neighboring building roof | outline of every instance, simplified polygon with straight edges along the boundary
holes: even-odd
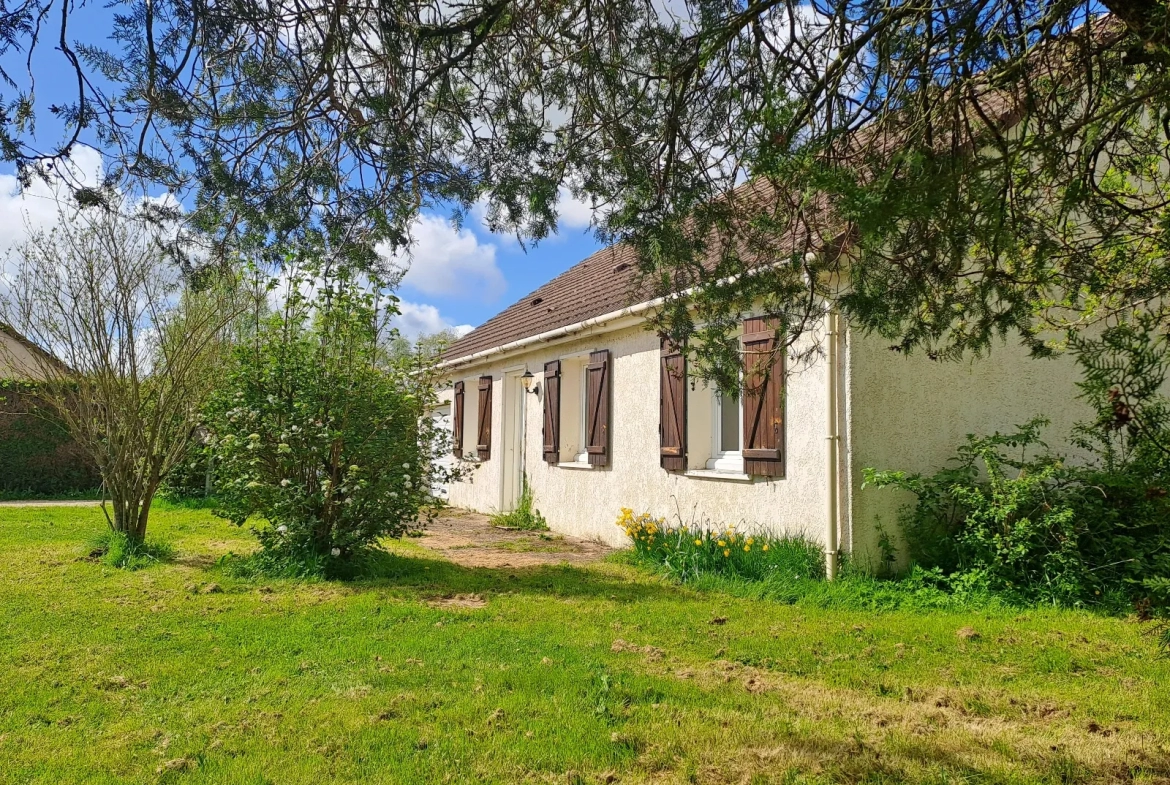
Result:
[[[648,298],[638,296],[632,288],[638,262],[632,247],[620,244],[602,249],[521,299],[448,347],[443,354],[445,361],[456,360],[498,346],[619,310]]]
[[[16,379],[28,381],[42,381],[44,374],[43,366],[47,362],[59,366],[64,367],[60,360],[42,349],[23,335],[6,324],[0,323],[0,358],[0,379]]]

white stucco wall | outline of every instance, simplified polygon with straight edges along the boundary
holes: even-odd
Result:
[[[613,524],[623,506],[669,518],[805,535],[822,544],[826,538],[827,364],[823,357],[788,368],[785,405],[787,476],[739,481],[666,472],[659,466],[659,347],[657,337],[637,325],[609,332],[600,329],[556,345],[544,345],[454,372],[442,395],[449,400],[453,381],[466,382],[464,453],[474,453],[478,376],[492,374],[492,457],[469,471],[466,480],[451,484],[450,503],[488,513],[501,509],[505,394],[504,373],[528,368],[543,387],[543,363],[562,359],[562,459],[569,460],[577,444],[578,386],[572,364],[591,350],[611,351],[613,397],[611,465],[601,468],[571,468],[546,464],[542,458],[543,398],[530,394],[525,397],[525,468],[538,505],[554,531],[624,545],[624,534]],[[929,473],[941,468],[970,433],[1005,432],[1039,414],[1053,421],[1044,438],[1052,447],[1077,458],[1067,439],[1073,425],[1089,418],[1089,407],[1076,399],[1077,368],[1070,357],[1035,361],[1015,342],[996,346],[988,357],[960,362],[933,362],[920,353],[908,357],[889,350],[887,341],[846,329],[839,356],[840,478],[840,547],[864,563],[876,560],[877,522],[897,537],[897,511],[910,497],[895,491],[861,487],[865,467]],[[700,383],[688,398],[688,465],[700,469],[710,452],[711,399]]]
[[[877,556],[876,525],[879,519],[891,536],[898,536],[897,510],[914,497],[902,492],[861,487],[864,468],[931,473],[943,467],[969,435],[1011,431],[1039,414],[1052,421],[1041,437],[1052,449],[1076,459],[1082,456],[1066,442],[1074,424],[1091,419],[1090,407],[1077,399],[1079,374],[1071,356],[1034,360],[1017,340],[995,345],[987,357],[955,362],[933,362],[920,351],[908,357],[888,349],[889,341],[848,330],[845,367],[849,440],[848,470],[850,475],[852,526],[845,527],[856,537],[850,548],[858,560],[872,560]]]
[[[786,477],[756,478],[749,482],[688,476],[666,472],[659,464],[659,343],[657,337],[638,325],[614,332],[595,332],[558,345],[545,345],[487,364],[454,371],[449,382],[466,381],[466,407],[471,412],[477,404],[477,376],[488,373],[493,377],[492,458],[471,471],[468,481],[453,483],[449,491],[451,504],[490,513],[500,508],[505,370],[529,368],[540,383],[545,362],[605,348],[611,352],[613,394],[611,455],[608,467],[585,469],[548,465],[542,459],[543,399],[529,393],[526,398],[526,469],[538,506],[554,531],[624,545],[626,535],[614,525],[622,506],[673,518],[679,514],[684,521],[708,519],[716,525],[734,524],[777,532],[802,533],[822,543],[825,535],[825,365],[823,359],[810,367],[790,368],[786,401]],[[562,394],[563,438],[576,431],[567,420],[576,417],[576,395],[566,378]],[[691,430],[690,464],[700,463],[708,444],[697,443],[702,426]],[[474,450],[474,431],[467,430],[464,439],[464,452]],[[449,383],[443,396],[452,396]]]

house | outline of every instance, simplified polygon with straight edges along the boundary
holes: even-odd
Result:
[[[485,512],[512,508],[526,476],[537,506],[554,531],[621,545],[626,535],[613,524],[623,506],[665,517],[804,535],[863,561],[875,559],[880,526],[894,534],[897,511],[909,498],[894,491],[862,487],[865,468],[931,472],[943,466],[968,434],[1008,430],[1041,413],[1053,421],[1049,434],[1066,434],[1090,412],[1075,400],[1077,372],[1071,359],[1035,360],[1014,342],[998,347],[986,358],[954,364],[894,353],[880,337],[863,335],[827,309],[821,324],[797,340],[795,356],[816,341],[811,361],[792,362],[781,356],[771,369],[752,368],[750,357],[770,350],[774,334],[766,313],[744,319],[742,337],[748,378],[739,401],[687,377],[684,357],[647,329],[646,316],[655,303],[629,300],[633,252],[620,246],[597,252],[456,341],[445,353],[444,414],[450,418],[454,451],[470,469],[446,490],[452,505]]]
[[[46,363],[58,363],[56,359],[30,341],[24,336],[6,324],[0,323],[0,380],[33,381],[43,380],[44,374],[42,366]]]

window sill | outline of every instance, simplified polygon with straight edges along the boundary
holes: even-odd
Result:
[[[683,476],[690,478],[716,480],[735,482],[744,482],[749,483],[753,481],[753,476],[740,472],[706,469],[692,469],[686,471]]]
[[[576,461],[574,462],[561,462],[556,464],[556,468],[577,469],[585,469],[589,470],[595,468],[591,463]]]

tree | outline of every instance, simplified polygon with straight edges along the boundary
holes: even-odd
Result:
[[[30,375],[38,381],[38,393],[97,466],[103,482],[103,508],[112,531],[140,544],[145,536],[152,502],[162,480],[184,453],[194,431],[201,408],[215,383],[215,374],[226,345],[226,330],[239,308],[234,287],[214,284],[197,291],[185,286],[177,268],[163,257],[152,224],[140,215],[149,205],[133,204],[118,193],[107,193],[101,207],[61,203],[59,226],[50,230],[29,229],[29,239],[16,249],[11,286],[1,303],[4,319],[44,351],[34,354]]]
[[[419,512],[436,504],[430,488],[444,473],[432,460],[444,448],[439,430],[429,415],[435,401],[435,359],[420,355],[392,356],[385,350],[389,319],[398,312],[383,286],[356,274],[352,269],[296,260],[287,263],[284,281],[273,287],[284,303],[276,312],[256,311],[253,329],[234,351],[223,388],[212,398],[208,419],[217,469],[221,515],[240,526],[256,516],[265,522],[254,527],[269,567],[301,573],[338,575],[385,537],[398,537],[419,525]]]
[[[640,0],[483,0],[387,3],[126,0],[113,46],[59,46],[79,75],[76,99],[56,106],[68,127],[104,141],[126,173],[199,193],[191,223],[221,252],[306,237],[325,238],[345,264],[376,268],[378,243],[401,245],[420,207],[452,204],[457,213],[482,196],[495,225],[538,239],[552,229],[562,188],[595,199],[603,212],[599,234],[639,250],[641,295],[702,289],[701,295],[668,303],[659,314],[658,329],[712,357],[695,370],[725,376],[736,349],[731,332],[748,305],[762,300],[791,342],[820,312],[823,298],[837,299],[857,325],[887,335],[902,351],[922,347],[939,357],[984,350],[998,337],[1018,333],[1040,355],[1053,349],[1043,334],[1147,309],[1160,318],[1167,287],[1167,138],[1170,134],[1170,37],[1165,0],[812,0],[693,0],[663,4]],[[30,40],[33,22],[54,8],[63,42],[70,6],[26,0],[0,26],[10,45]],[[37,158],[17,133],[36,111],[26,90],[9,108],[4,156],[27,164]]]

